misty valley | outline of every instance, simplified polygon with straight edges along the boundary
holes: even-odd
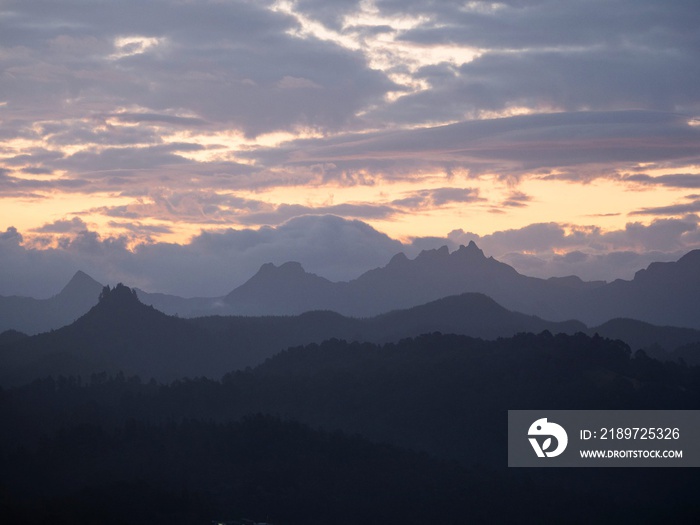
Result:
[[[700,510],[697,475],[693,468],[507,468],[507,410],[699,410],[700,400],[700,251],[690,252],[674,263],[653,263],[629,281],[586,282],[576,277],[541,279],[524,276],[506,264],[486,257],[474,243],[450,253],[445,249],[425,251],[412,260],[401,255],[349,282],[333,282],[305,271],[298,263],[268,264],[243,285],[217,298],[185,298],[133,289],[124,284],[105,286],[81,271],[53,298],[0,297],[0,517],[3,523],[269,523],[273,524],[442,523],[695,523]]]

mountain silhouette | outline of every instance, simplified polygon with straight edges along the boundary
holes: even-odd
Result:
[[[214,308],[215,300],[211,300],[212,313],[235,315],[293,315],[312,310],[332,310],[347,316],[368,317],[419,305],[442,298],[463,293],[484,293],[510,309],[564,321],[570,317],[562,317],[557,305],[567,300],[573,294],[603,286],[605,282],[585,282],[574,276],[547,280],[523,276],[510,266],[486,255],[472,242],[451,253],[447,247],[422,251],[413,261],[401,253],[395,255],[386,266],[371,270],[348,282],[333,282],[304,270],[298,262],[289,262],[281,265],[265,264],[252,278],[221,299],[218,312]],[[202,314],[202,303],[188,308],[186,302],[153,297],[152,304],[174,314],[174,304],[181,315]],[[147,302],[152,298],[143,296]]]
[[[335,283],[304,271],[297,262],[277,267],[267,264],[252,278],[225,298],[227,314],[295,314],[305,310],[332,310],[348,316],[367,317],[416,306],[445,297],[469,292],[485,294],[507,309],[556,321],[576,319],[590,325],[598,325],[615,318],[631,318],[658,325],[681,326],[700,329],[700,310],[695,305],[700,294],[700,250],[690,252],[676,262],[651,264],[647,269],[639,271],[632,280],[600,281],[586,282],[575,276],[545,279],[524,276],[508,265],[487,256],[473,242],[451,253],[445,248],[422,251],[413,261],[402,254],[395,255],[386,266],[368,271],[352,281]]]
[[[34,334],[58,328],[72,322],[85,313],[96,304],[103,285],[98,282],[82,271],[77,271],[63,289],[56,295],[48,299],[36,299],[28,297],[12,296],[0,296],[0,332],[10,329],[16,330],[29,334]]]
[[[591,324],[599,324],[615,317],[626,317],[660,325],[680,326],[700,329],[700,310],[697,299],[700,295],[700,250],[695,250],[688,253],[675,262],[656,262],[637,272],[631,281],[617,280],[597,289],[587,291],[569,305],[561,305],[566,313]]]
[[[57,330],[30,337],[10,337],[0,348],[0,384],[20,384],[45,375],[87,375],[103,371],[133,374],[165,380],[183,377],[204,376],[216,378],[229,371],[257,365],[285,348],[336,338],[358,341],[387,342],[438,331],[491,339],[510,336],[520,332],[548,331],[570,333],[586,331],[585,325],[577,322],[555,323],[507,310],[482,294],[467,294],[441,299],[412,309],[396,311],[369,319],[350,318],[330,311],[314,311],[295,316],[215,316],[187,319],[170,316],[140,302],[135,291],[120,284],[113,288],[105,287],[100,295],[98,304],[72,324]]]
[[[101,371],[113,372],[117,371],[165,380],[186,375],[193,376],[212,374],[215,362],[211,354],[214,348],[207,334],[187,321],[168,316],[140,302],[134,291],[119,283],[115,288],[104,287],[99,296],[99,302],[84,315],[71,324],[56,330],[25,338],[0,347],[1,379],[12,378],[12,382],[48,375],[87,375]]]
[[[333,298],[342,293],[345,283],[335,283],[311,273],[306,272],[298,262],[288,262],[276,267],[271,263],[264,264],[251,279],[225,296],[223,300],[234,313],[242,315],[274,315],[299,314],[309,310],[324,309],[336,310]]]
[[[410,308],[443,298],[466,293],[480,293],[486,295],[508,310],[560,322],[576,319],[592,327],[617,318],[635,319],[649,324],[700,329],[700,310],[696,306],[696,297],[700,296],[700,250],[691,251],[676,262],[655,263],[637,272],[632,280],[600,281],[586,282],[575,276],[542,279],[522,275],[510,266],[486,255],[472,242],[450,253],[447,247],[422,251],[414,260],[398,253],[385,266],[371,270],[348,282],[335,282],[305,271],[299,262],[289,262],[279,265],[265,263],[251,279],[224,296],[209,298],[187,298],[137,290],[138,297],[144,304],[151,305],[165,313],[182,317],[197,317],[213,315],[298,315],[306,311],[325,310],[334,311],[344,316],[367,318],[397,310]],[[102,286],[82,272],[78,272],[60,293],[51,299],[42,300],[20,297],[0,297],[0,332],[9,329],[31,334],[60,327],[79,317],[95,304]]]
[[[700,331],[695,329],[667,326],[658,326],[632,319],[622,318],[616,318],[596,327],[589,329],[588,333],[592,335],[596,333],[605,338],[624,340],[634,351],[641,349],[654,358],[662,360],[676,360],[675,350],[690,344],[700,342]]]
[[[28,335],[23,333],[16,330],[11,329],[0,333],[0,346],[5,344],[9,344],[14,343],[28,337]]]
[[[405,310],[394,311],[369,319],[365,322],[372,336],[367,339],[376,342],[394,341],[404,337],[413,337],[425,333],[438,332],[465,335],[487,339],[495,339],[499,337],[508,337],[521,332],[539,333],[546,330],[551,332],[572,334],[586,331],[586,326],[578,321],[554,322],[546,321],[538,317],[511,311],[503,307],[486,295],[478,293],[466,293],[460,295],[447,297]]]

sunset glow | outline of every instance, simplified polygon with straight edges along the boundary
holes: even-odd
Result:
[[[634,1],[596,7],[586,3],[442,3],[370,1],[328,3],[309,1],[176,3],[172,2],[75,2],[7,1],[0,10],[0,225],[15,258],[60,255],[62,265],[52,284],[79,267],[101,268],[95,253],[120,245],[125,260],[166,245],[187,252],[202,238],[223,239],[231,235],[263,239],[270,228],[283,233],[299,217],[344,218],[347,229],[386,239],[386,253],[447,245],[452,249],[465,239],[475,239],[489,255],[506,258],[522,272],[537,272],[536,267],[517,266],[517,253],[530,255],[549,273],[561,275],[577,272],[601,279],[624,277],[654,258],[671,259],[700,245],[700,145],[697,46],[689,21],[698,18],[697,9],[668,11],[657,2],[640,11]],[[635,253],[629,267],[617,269],[601,262],[613,252]],[[530,237],[539,224],[561,233],[566,242]],[[567,266],[560,256],[574,250],[587,255],[588,266]],[[630,19],[620,27],[597,9],[628,10]],[[334,278],[351,278],[363,269],[334,262]],[[268,261],[259,256],[226,281],[243,281],[249,269]],[[90,260],[76,250],[87,233],[95,244]],[[283,240],[263,257],[286,258]],[[22,292],[22,284],[0,284],[0,293]],[[369,245],[372,263],[381,264],[386,256]],[[104,281],[130,273],[122,266],[117,273],[104,272]],[[156,278],[138,275],[154,289],[160,287]]]

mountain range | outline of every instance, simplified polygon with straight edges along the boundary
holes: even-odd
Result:
[[[333,339],[377,343],[389,343],[427,333],[449,333],[493,340],[521,333],[594,334],[629,342],[632,350],[643,349],[657,357],[674,358],[673,350],[683,347],[683,354],[678,354],[691,364],[698,361],[700,353],[693,345],[700,343],[700,331],[673,327],[658,327],[629,319],[617,319],[591,329],[577,321],[555,322],[508,310],[484,294],[468,293],[444,298],[411,308],[362,319],[343,316],[332,311],[311,311],[295,316],[210,316],[188,319],[167,315],[140,301],[135,291],[121,284],[114,288],[104,287],[98,302],[89,312],[65,327],[32,336],[9,330],[0,334],[0,385],[18,385],[49,375],[84,376],[102,372],[130,374],[165,381],[186,377],[218,377],[227,372],[257,365],[286,348]]]
[[[225,295],[212,298],[188,298],[136,290],[139,300],[167,314],[183,317],[198,317],[212,315],[298,315],[308,311],[327,310],[346,316],[363,318],[414,307],[446,297],[466,293],[480,293],[488,296],[507,309],[555,321],[579,320],[589,326],[599,325],[615,318],[629,318],[652,324],[700,329],[700,310],[696,305],[700,293],[700,250],[691,251],[676,262],[651,264],[648,268],[638,271],[632,280],[600,281],[586,282],[575,276],[541,279],[522,275],[509,265],[487,257],[473,242],[450,253],[446,247],[423,251],[412,261],[401,253],[393,257],[385,266],[371,270],[348,282],[335,282],[305,271],[299,263],[289,262],[277,266],[266,263],[246,282]],[[10,329],[32,334],[60,327],[75,320],[97,302],[102,285],[82,272],[78,272],[62,291],[53,298],[42,300],[20,297],[0,297],[0,332]]]
[[[173,296],[138,293],[141,300],[167,313],[188,317],[213,313],[224,315],[293,315],[312,310],[331,310],[347,316],[367,317],[416,306],[444,297],[470,292],[483,293],[508,309],[556,321],[576,319],[590,326],[603,323],[614,318],[629,318],[659,325],[679,326],[700,329],[700,309],[696,307],[700,291],[700,250],[691,251],[676,262],[651,264],[648,268],[638,271],[632,280],[598,281],[586,282],[575,276],[544,279],[522,275],[509,265],[488,257],[472,242],[451,253],[445,248],[422,251],[413,261],[401,253],[393,257],[386,266],[371,270],[348,282],[333,282],[305,271],[299,263],[288,262],[278,266],[267,263],[249,280],[223,297],[212,299],[184,299]]]
[[[441,299],[422,306],[366,319],[349,318],[330,311],[307,312],[298,316],[213,316],[190,319],[169,316],[139,301],[136,292],[121,284],[112,289],[104,287],[97,305],[70,325],[33,336],[22,336],[16,332],[5,331],[0,339],[0,384],[19,384],[48,375],[84,375],[105,371],[110,373],[123,372],[164,381],[184,377],[218,377],[229,371],[257,365],[283,349],[333,338],[363,341],[386,342],[436,331],[464,334],[492,339],[522,332],[539,332],[544,331],[574,333],[585,329],[584,325],[574,321],[563,323],[545,321],[539,318],[509,311],[482,294],[469,294]]]

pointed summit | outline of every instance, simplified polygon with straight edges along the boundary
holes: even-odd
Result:
[[[76,301],[83,301],[87,297],[93,305],[102,290],[103,285],[81,270],[78,270],[57,296],[63,300]]]
[[[74,321],[96,305],[103,286],[84,272],[78,270],[59,293],[48,299],[19,298],[15,297],[6,298],[0,297],[0,332],[9,329],[15,329],[30,335],[64,326]]]
[[[388,266],[401,266],[406,264],[409,260],[405,254],[403,252],[399,252],[392,257],[387,265]]]
[[[467,247],[461,244],[458,250],[454,253],[461,256],[465,256],[468,258],[472,258],[485,259],[484,253],[476,244],[473,240],[468,243]]]

